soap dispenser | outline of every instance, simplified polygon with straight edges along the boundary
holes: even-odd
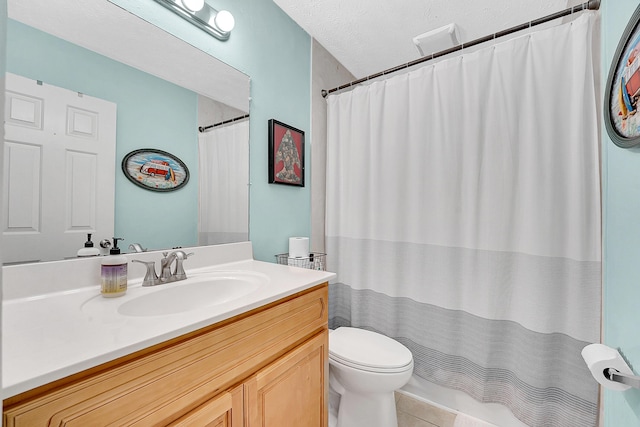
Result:
[[[87,240],[84,245],[84,247],[78,250],[77,255],[79,257],[86,257],[99,256],[100,252],[98,248],[94,247],[94,245],[91,239],[92,234],[88,232],[87,236]]]
[[[110,250],[110,255],[103,257],[101,261],[101,292],[103,297],[116,297],[124,295],[127,289],[127,261],[126,257],[120,254],[120,248],[118,248],[118,241],[123,239],[114,237],[112,246]]]

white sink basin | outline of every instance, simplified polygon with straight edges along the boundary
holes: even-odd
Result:
[[[268,282],[267,278],[259,274],[243,272],[217,272],[213,273],[202,273],[197,276],[181,281],[149,287],[138,287],[134,289],[130,289],[124,297],[112,298],[104,298],[100,295],[92,298],[83,304],[82,309],[85,313],[92,314],[108,311],[114,311],[125,316],[138,317],[161,316],[187,312],[218,305],[237,299],[249,294]]]

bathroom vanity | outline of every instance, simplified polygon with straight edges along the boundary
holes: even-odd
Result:
[[[255,261],[246,257],[250,252],[250,243],[229,245],[243,253],[243,260],[214,264],[187,272],[195,277],[233,277],[240,272],[265,278],[262,285],[247,294],[223,303],[162,315],[122,315],[116,308],[146,296],[148,288],[136,287],[137,278],[122,302],[94,300],[98,287],[69,290],[47,295],[5,301],[3,349],[4,426],[87,426],[91,425],[188,426],[326,426],[328,373],[327,282],[334,274]],[[47,332],[55,335],[65,326],[69,328],[65,342],[49,350]],[[214,259],[215,247],[208,247],[196,255]],[[20,326],[26,311],[31,311],[32,323]],[[106,302],[102,310],[95,308],[98,302]],[[67,303],[67,314],[59,311]],[[40,312],[46,305],[48,314]],[[39,346],[41,354],[33,353]],[[248,245],[240,249],[234,245]]]

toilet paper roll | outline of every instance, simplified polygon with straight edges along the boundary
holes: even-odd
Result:
[[[630,386],[609,380],[604,373],[605,369],[613,368],[622,373],[634,375],[632,371],[618,351],[603,344],[589,344],[583,348],[581,353],[584,360],[596,381],[608,389],[618,391],[623,391],[631,388]]]
[[[289,237],[289,258],[300,258],[309,257],[309,237]]]

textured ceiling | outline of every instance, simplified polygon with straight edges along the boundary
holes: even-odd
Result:
[[[249,87],[249,80],[247,76],[209,55],[113,4],[105,0],[87,0],[71,2],[67,0],[7,0],[8,17],[136,68],[243,111],[248,111]]]
[[[488,35],[516,25],[521,24],[581,3],[586,0],[405,0],[395,1],[387,0],[273,0],[277,5],[323,46],[358,79],[421,57],[412,39],[416,36],[451,23],[457,24],[459,41],[464,42]]]

